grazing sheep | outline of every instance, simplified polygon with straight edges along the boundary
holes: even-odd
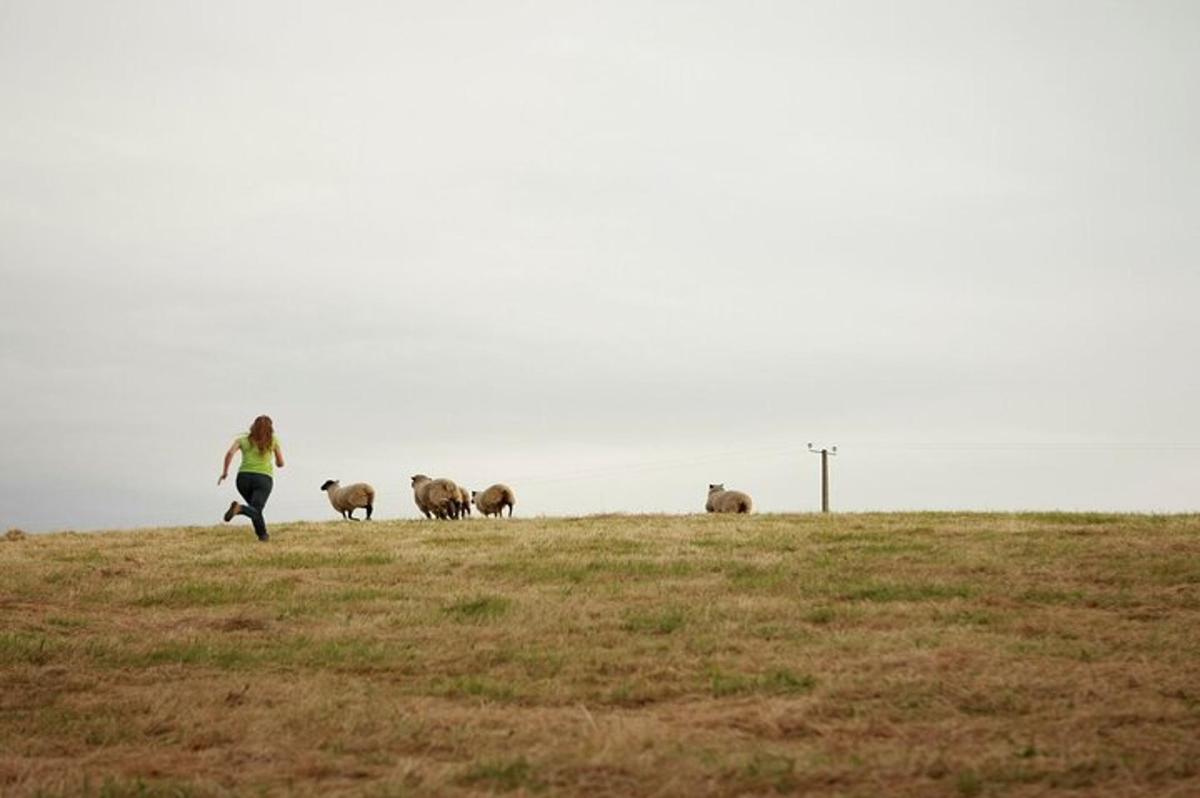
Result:
[[[495,484],[481,492],[472,492],[471,496],[477,508],[484,516],[495,515],[501,518],[503,509],[507,505],[511,518],[515,501],[515,494],[511,488],[503,484]]]
[[[472,492],[461,486],[458,486],[461,515],[468,518],[471,514],[471,501],[470,497]]]
[[[741,491],[725,490],[724,484],[709,484],[708,489],[708,497],[706,505],[706,512],[725,513],[752,513],[752,501],[749,495]]]
[[[458,486],[451,480],[442,478],[432,479],[425,475],[419,474],[411,477],[415,502],[426,518],[436,517],[440,519],[458,519],[461,509],[460,496]]]
[[[351,520],[360,520],[353,517],[353,512],[360,507],[366,509],[366,520],[370,520],[372,515],[375,496],[375,489],[367,483],[355,483],[342,487],[338,480],[327,480],[320,488],[327,493],[330,502],[334,509],[340,512],[344,518]]]

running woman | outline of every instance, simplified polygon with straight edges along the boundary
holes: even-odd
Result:
[[[217,484],[221,484],[227,477],[234,454],[240,451],[242,456],[235,484],[245,503],[233,501],[223,516],[225,522],[229,522],[237,515],[244,515],[250,518],[259,541],[268,541],[269,537],[262,512],[273,487],[273,466],[282,468],[285,464],[279,440],[275,435],[271,418],[263,414],[254,420],[248,433],[235,439],[224,455],[223,469]]]

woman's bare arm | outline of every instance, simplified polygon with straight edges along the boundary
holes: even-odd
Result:
[[[277,443],[274,449],[274,454],[276,466],[281,468],[285,466],[284,458],[281,447]]]
[[[240,450],[240,446],[239,442],[236,438],[224,455],[223,468],[217,483],[219,486],[227,477],[234,453]]]

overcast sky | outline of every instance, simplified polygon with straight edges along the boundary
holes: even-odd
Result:
[[[1200,109],[1200,4],[1193,2],[963,2],[294,3],[60,2],[0,0],[0,526],[32,530],[213,523],[235,493],[215,484],[224,447],[260,412],[273,416],[290,465],[278,475],[267,520],[336,518],[318,487],[326,477],[375,483],[380,517],[415,516],[407,477],[420,471],[478,488],[503,480],[516,488],[518,515],[701,510],[709,481],[749,491],[762,511],[811,511],[819,507],[819,460],[803,450],[807,441],[840,445],[832,470],[834,509],[1107,509],[1175,512],[1200,508]]]

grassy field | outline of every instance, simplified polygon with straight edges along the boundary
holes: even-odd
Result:
[[[1105,795],[1200,796],[1200,516],[882,514],[817,516],[611,516],[579,518],[274,525],[270,544],[258,544],[246,525],[0,539],[0,795],[475,795],[717,795],[799,793],[874,796]]]

